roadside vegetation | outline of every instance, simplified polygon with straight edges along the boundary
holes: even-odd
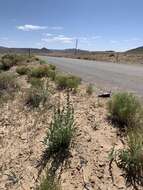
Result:
[[[142,118],[142,107],[138,99],[133,94],[125,93],[119,93],[114,95],[113,95],[112,99],[109,102],[108,106],[109,112],[109,116],[113,123],[114,123],[121,129],[127,129],[131,127],[134,128],[136,127]]]
[[[110,118],[115,125],[116,126],[122,131],[126,131],[127,139],[127,146],[123,149],[117,150],[119,151],[112,152],[113,156],[113,160],[115,160],[118,166],[124,170],[126,178],[128,184],[134,186],[134,188],[137,188],[137,185],[143,185],[143,177],[142,179],[143,173],[143,109],[141,104],[139,100],[133,94],[125,93],[119,93],[114,95],[113,96],[112,98],[109,102],[108,107],[110,115]]]
[[[118,167],[122,169],[124,175],[127,182],[135,188],[139,185],[143,185],[143,109],[140,100],[132,94],[128,93],[115,93],[110,99],[108,103],[108,108],[103,122],[101,118],[105,111],[104,104],[99,98],[95,100],[93,84],[85,85],[83,91],[85,92],[80,91],[81,80],[79,77],[71,75],[59,73],[54,65],[46,63],[33,56],[13,55],[10,54],[2,56],[0,63],[0,102],[2,106],[9,100],[9,102],[15,101],[15,104],[6,105],[6,110],[13,109],[20,103],[17,101],[21,100],[23,106],[19,105],[21,110],[24,106],[24,111],[15,110],[16,116],[12,118],[7,125],[7,119],[11,114],[3,118],[0,122],[6,122],[5,126],[9,125],[10,127],[16,120],[18,124],[19,129],[20,127],[21,118],[25,113],[26,117],[21,121],[27,126],[27,121],[30,116],[33,119],[29,121],[34,124],[29,131],[26,129],[26,136],[29,132],[30,139],[32,147],[35,141],[36,147],[38,147],[37,141],[42,143],[41,154],[36,157],[37,151],[33,157],[39,159],[37,168],[38,178],[36,184],[38,190],[61,190],[60,179],[64,167],[67,166],[67,161],[70,156],[70,162],[76,153],[77,157],[78,157],[76,161],[80,162],[80,166],[75,166],[75,170],[82,171],[84,164],[87,166],[82,154],[84,150],[77,152],[71,152],[73,147],[75,146],[74,141],[78,144],[81,140],[81,142],[78,148],[82,148],[83,142],[86,150],[89,150],[92,142],[96,146],[95,138],[90,138],[91,135],[97,131],[97,138],[103,131],[98,132],[98,130],[107,130],[107,125],[111,127],[114,125],[120,139],[123,143],[123,148],[115,150],[113,148],[110,156],[112,163],[114,160]],[[19,135],[20,142],[25,143],[25,136]],[[102,122],[106,127],[102,129],[96,126]],[[108,138],[107,144],[114,133],[111,131],[109,138],[106,135],[105,139]],[[19,120],[15,119],[20,111],[22,114]],[[80,109],[77,114],[77,105],[80,101]],[[82,134],[82,128],[84,124],[86,128]],[[95,128],[97,129],[87,135],[87,133]],[[35,140],[36,133],[40,136]],[[73,92],[77,92],[78,93],[73,95]],[[105,119],[107,115],[109,120]],[[103,151],[105,146],[103,142]],[[95,151],[92,148],[93,155]],[[40,125],[36,126],[39,121]],[[83,187],[87,184],[84,182]],[[87,105],[83,105],[87,101]],[[107,163],[107,159],[103,161]],[[44,132],[39,134],[40,131]],[[79,119],[77,123],[75,122]],[[84,120],[81,125],[82,120]],[[100,162],[100,157],[98,161]],[[95,159],[93,163],[95,164]]]
[[[67,150],[68,150],[75,132],[74,112],[74,109],[69,99],[69,95],[68,93],[67,102],[66,104],[63,108],[59,103],[58,106],[54,108],[54,114],[53,119],[51,123],[44,141],[46,146],[47,146],[48,152],[50,152],[50,154],[60,153],[61,154]]]
[[[19,86],[17,82],[16,83],[16,78],[14,74],[6,73],[1,73],[0,76],[0,102],[2,103],[8,100],[8,99],[13,97],[15,93],[19,88]]]
[[[68,89],[72,91],[76,92],[76,91],[78,87],[81,83],[81,79],[78,77],[71,75],[58,75],[56,78],[56,80],[57,88],[61,90],[66,89]]]
[[[16,72],[20,75],[24,75],[28,74],[29,71],[30,73],[30,68],[27,66],[20,66],[16,68]]]

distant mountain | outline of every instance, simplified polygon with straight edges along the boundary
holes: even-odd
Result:
[[[29,53],[29,50],[30,49],[31,52],[34,53],[38,53],[36,54],[40,53],[38,54],[43,53],[48,53],[52,51],[46,48],[42,48],[40,49],[36,48],[12,48],[4,47],[0,46],[0,53],[3,53],[1,54],[6,53],[24,53],[22,54],[27,53]]]
[[[143,46],[133,49],[127,51],[126,53],[143,53]]]

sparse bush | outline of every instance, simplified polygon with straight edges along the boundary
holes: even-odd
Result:
[[[47,64],[47,62],[43,60],[40,60],[40,64],[43,65]]]
[[[32,77],[33,78],[30,78],[28,82],[30,83],[32,87],[37,88],[43,88],[44,87],[44,83],[41,79]]]
[[[19,87],[17,83],[16,84],[16,80],[15,76],[9,73],[10,74],[6,73],[1,73],[0,76],[0,98],[3,99],[7,99],[7,96],[12,97],[14,92],[18,90]]]
[[[119,166],[120,167],[124,169],[126,173],[126,177],[127,181],[132,183],[132,184],[136,183],[138,184],[142,184],[143,186],[143,177],[142,179],[143,173],[143,135],[141,130],[141,132],[135,131],[130,131],[128,135],[128,148],[123,150],[120,150],[118,153],[118,160],[117,162]]]
[[[35,87],[31,87],[28,91],[25,101],[27,106],[34,108],[38,108],[41,104],[42,105],[44,106],[47,101],[49,96],[49,92],[47,88],[48,87],[42,86],[40,88],[36,88],[36,85]]]
[[[31,71],[29,73],[29,77],[33,77],[38,78],[46,77],[48,74],[48,70],[49,70],[48,66],[41,65],[41,66],[31,68]]]
[[[47,72],[47,76],[53,81],[55,81],[56,75],[56,71],[54,70],[49,69]]]
[[[67,101],[67,105],[61,109],[59,104],[57,108],[55,108],[53,120],[50,125],[47,135],[44,142],[48,147],[49,152],[52,154],[66,151],[69,147],[72,139],[74,135],[75,130],[74,115],[74,111],[73,106],[70,104],[69,97],[68,95]]]
[[[73,90],[74,89],[75,91],[81,82],[81,79],[78,77],[70,75],[69,76],[67,75],[60,75],[56,77],[56,82],[59,89],[69,89]]]
[[[13,54],[7,54],[3,56],[2,56],[1,60],[2,64],[2,69],[5,70],[9,70],[12,66],[17,65],[20,63],[20,64],[27,58],[25,56]]]
[[[92,95],[93,93],[93,85],[91,84],[89,84],[86,89],[86,93],[89,95]]]
[[[27,72],[31,72],[30,71],[29,67],[25,66],[20,66],[16,68],[16,72],[20,75],[25,75],[29,73]]]
[[[49,64],[49,68],[52,70],[56,70],[56,66],[52,64]]]
[[[132,127],[136,126],[137,119],[137,117],[139,122],[139,116],[141,112],[141,106],[139,101],[134,95],[127,93],[117,93],[119,94],[115,94],[109,102],[108,106],[109,110],[110,116],[113,122],[117,123],[119,126],[120,127],[122,128],[126,126],[127,127]]]

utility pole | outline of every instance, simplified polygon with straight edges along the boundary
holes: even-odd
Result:
[[[31,56],[31,49],[29,47],[28,51],[29,55],[29,59]]]
[[[76,39],[75,50],[75,56],[77,54],[78,44],[78,39]]]

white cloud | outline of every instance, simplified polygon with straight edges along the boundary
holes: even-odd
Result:
[[[16,43],[16,41],[12,40],[11,40],[7,37],[0,37],[0,46],[5,46],[10,47],[11,45],[11,47],[15,45]]]
[[[19,30],[26,31],[35,31],[47,29],[47,27],[45,26],[31,25],[27,24],[25,25],[17,26],[18,31]]]
[[[94,40],[101,39],[103,37],[98,35],[97,36],[93,36],[92,39]]]
[[[44,33],[46,34],[42,34],[48,37],[50,37],[54,35],[50,33]]]
[[[56,30],[63,30],[63,27],[61,26],[54,26],[52,27],[48,27],[49,29]]]
[[[116,40],[110,40],[110,43],[113,44],[117,44],[120,43]]]
[[[53,42],[63,43],[68,44],[69,43],[73,43],[74,38],[73,37],[69,37],[62,35],[58,35],[54,36],[41,39],[42,42],[50,43]]]

